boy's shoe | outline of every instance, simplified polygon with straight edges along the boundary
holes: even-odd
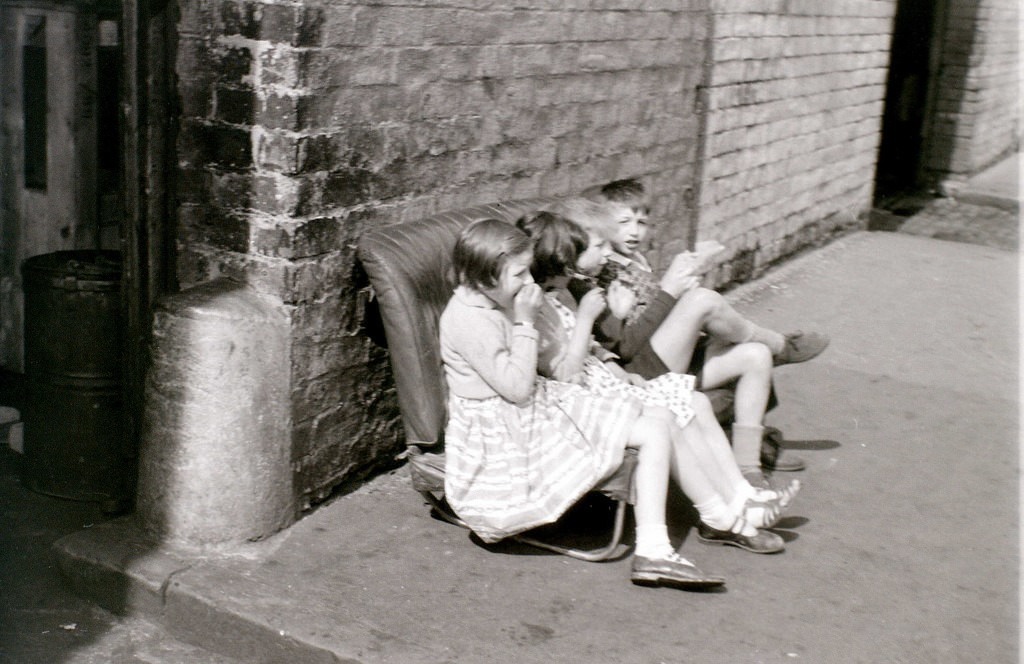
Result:
[[[782,472],[794,472],[801,471],[806,469],[806,463],[803,458],[793,454],[785,453],[781,450],[771,458],[766,460],[766,458],[762,453],[761,460],[762,468],[769,471]]]
[[[705,574],[689,561],[674,551],[664,558],[650,558],[639,556],[634,556],[632,564],[631,580],[633,584],[648,586],[667,586],[690,589],[705,589],[723,585],[726,581],[723,577]]]
[[[828,336],[814,332],[805,333],[800,331],[785,334],[785,344],[783,350],[773,357],[775,366],[804,362],[814,358],[825,350],[829,344],[830,340]]]
[[[774,488],[766,476],[760,468],[741,468],[742,475],[749,484],[755,488],[767,490],[774,490]]]
[[[767,471],[776,471],[791,472],[800,471],[806,469],[806,463],[801,457],[791,454],[783,454],[787,451],[781,446],[784,441],[783,433],[775,427],[765,425],[760,454],[760,463],[762,468]]]

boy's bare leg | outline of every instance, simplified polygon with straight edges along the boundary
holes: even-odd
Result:
[[[759,326],[742,315],[718,292],[703,288],[697,288],[683,296],[699,302],[708,312],[704,329],[708,334],[720,340],[736,344],[750,342],[764,343],[773,355],[779,353],[784,349],[786,341],[785,335],[777,331]]]
[[[736,381],[734,413],[734,422],[743,425],[762,426],[770,394],[773,363],[771,354],[767,347],[760,343],[727,344],[712,342],[708,347],[702,371],[701,389],[713,389]]]
[[[782,334],[756,325],[742,316],[717,292],[703,288],[696,288],[685,293],[676,303],[665,319],[651,337],[651,348],[672,372],[685,372],[689,366],[700,332],[704,331],[720,340],[734,344],[757,341],[764,344],[772,353],[781,351],[785,344],[785,338]]]
[[[677,373],[685,373],[689,367],[698,340],[709,313],[707,306],[693,306],[697,303],[691,300],[688,305],[685,294],[675,304],[664,320],[651,336],[650,344],[655,353],[670,371]]]
[[[702,376],[702,388],[710,389],[726,385],[735,380],[734,421],[732,428],[732,444],[733,452],[744,476],[756,486],[766,487],[761,465],[761,454],[764,437],[764,420],[770,395],[773,366],[773,359],[764,344],[752,343],[733,345],[712,342],[707,349]],[[804,461],[790,454],[783,462],[776,451],[776,470],[803,470]]]

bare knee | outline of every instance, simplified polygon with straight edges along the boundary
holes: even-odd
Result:
[[[702,287],[698,287],[687,292],[680,300],[683,306],[689,307],[700,312],[705,316],[710,316],[718,312],[720,308],[726,305],[725,298],[718,292]]]
[[[770,376],[774,365],[771,350],[765,345],[761,343],[743,343],[736,346],[734,352],[738,353],[741,364],[745,369],[744,373],[754,373],[761,375]]]
[[[663,408],[645,408],[643,414],[633,423],[627,447],[642,449],[661,448],[668,450],[670,439],[671,412]]]

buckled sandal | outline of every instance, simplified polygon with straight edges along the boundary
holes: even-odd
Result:
[[[736,518],[729,530],[720,530],[707,525],[702,521],[698,523],[698,538],[702,543],[734,546],[752,552],[762,554],[771,554],[783,551],[785,547],[784,541],[778,534],[763,530],[757,530],[756,534],[752,536],[743,535],[742,530],[747,523],[744,517],[740,516]]]
[[[801,486],[799,479],[792,479],[784,487],[772,487],[770,490],[775,492],[778,496],[779,505],[784,508],[790,504],[800,490]]]
[[[781,519],[782,511],[782,507],[778,500],[760,501],[753,499],[748,499],[744,505],[743,512],[743,518],[751,525],[757,528],[770,528],[776,524]],[[762,510],[759,518],[753,518],[749,515],[749,511],[757,509]]]
[[[793,479],[784,485],[779,486],[769,481],[768,479],[760,469],[745,469],[741,471],[742,475],[747,482],[756,489],[774,492],[777,496],[773,499],[778,501],[779,505],[783,508],[788,507],[801,488],[801,484],[799,479]]]

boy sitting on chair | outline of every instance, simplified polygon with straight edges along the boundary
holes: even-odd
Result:
[[[638,179],[613,181],[585,195],[605,207],[612,223],[605,226],[605,232],[615,251],[602,278],[606,282],[617,279],[632,286],[638,297],[634,310],[622,320],[606,314],[595,326],[595,336],[605,347],[619,355],[625,370],[650,379],[668,371],[695,374],[699,389],[711,389],[735,383],[735,400],[732,445],[738,463],[751,484],[768,486],[763,470],[802,470],[806,464],[798,458],[778,456],[777,441],[762,452],[764,414],[774,403],[772,367],[811,360],[825,350],[829,342],[828,336],[813,332],[795,332],[784,334],[758,325],[740,315],[720,293],[700,286],[700,279],[710,266],[712,256],[723,248],[716,242],[698,243],[695,251],[678,254],[661,278],[657,278],[643,253],[648,231],[646,192]]]

